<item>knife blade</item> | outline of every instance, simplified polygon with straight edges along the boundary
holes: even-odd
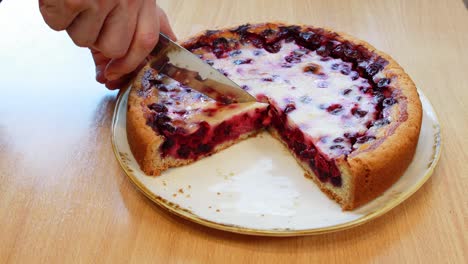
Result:
[[[253,102],[257,99],[245,91],[234,82],[217,70],[209,65],[192,53],[171,40],[161,32],[158,43],[151,53],[152,57],[151,62],[151,67],[161,73],[217,101],[226,104],[234,103]]]

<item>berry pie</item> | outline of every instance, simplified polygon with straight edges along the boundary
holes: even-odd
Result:
[[[127,120],[128,139],[133,153],[144,172],[151,175],[158,175],[166,169],[190,163],[221,150],[265,129],[286,146],[305,172],[329,197],[337,201],[344,210],[351,210],[377,197],[399,179],[412,160],[417,144],[421,125],[422,109],[415,85],[406,73],[393,59],[364,42],[347,35],[316,27],[276,23],[252,24],[227,29],[206,31],[185,41],[182,45],[231,79],[256,98],[258,102],[225,104],[216,101],[158,72],[148,64],[135,79],[129,97]]]

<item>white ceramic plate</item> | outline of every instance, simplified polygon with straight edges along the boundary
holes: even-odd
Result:
[[[129,89],[119,97],[114,114],[112,129],[112,140],[115,154],[120,164],[133,183],[150,199],[159,205],[180,216],[203,225],[218,229],[239,233],[274,236],[289,236],[325,233],[344,229],[364,223],[385,213],[402,202],[420,188],[430,176],[440,156],[440,128],[435,112],[426,97],[419,91],[424,111],[420,138],[414,160],[401,179],[381,196],[368,204],[353,211],[342,211],[338,204],[326,197],[311,180],[304,177],[304,172],[285,148],[267,133],[246,140],[216,154],[187,166],[168,170],[158,177],[147,176],[141,171],[130,150],[126,132],[126,115]]]

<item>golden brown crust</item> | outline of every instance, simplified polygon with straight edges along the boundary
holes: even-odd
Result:
[[[147,121],[146,117],[148,109],[145,105],[147,100],[156,100],[155,95],[149,94],[145,94],[143,85],[141,81],[144,77],[145,74],[149,74],[151,70],[147,66],[140,71],[140,72],[133,83],[128,99],[127,120],[127,136],[131,150],[134,156],[144,172],[151,175],[159,175],[164,168],[156,165],[153,161],[154,157],[159,157],[159,155],[153,155],[154,150],[158,148],[163,141],[163,138],[147,125]]]
[[[324,32],[333,35],[337,41],[348,41],[353,44],[362,46],[369,51],[385,59],[389,62],[378,75],[392,80],[393,91],[398,103],[391,107],[391,113],[392,123],[378,130],[377,139],[362,145],[347,157],[336,161],[345,182],[341,190],[337,190],[333,185],[321,183],[307,165],[296,158],[300,164],[323,192],[340,203],[343,209],[348,210],[358,207],[377,197],[399,179],[412,160],[418,140],[422,117],[422,109],[415,85],[410,78],[398,64],[388,55],[377,50],[369,44],[344,33],[338,33],[323,27]],[[146,158],[151,152],[150,145],[154,147],[160,141],[153,131],[146,126],[144,118],[140,120],[143,113],[129,108],[128,117],[133,120],[128,121],[129,141],[136,158],[145,164]],[[182,42],[182,46],[189,47],[195,45],[202,39],[208,35],[236,39],[240,36],[231,32],[239,26],[219,30],[200,33]],[[261,24],[250,25],[248,32],[259,33],[266,29],[277,29],[281,26],[290,26],[282,23],[265,23]],[[136,95],[134,87],[129,99],[129,104],[139,105],[141,99],[131,97]],[[299,25],[302,30],[319,28],[303,25]],[[155,172],[151,166],[143,167],[145,172]],[[281,140],[277,133],[273,132],[274,136]]]
[[[416,148],[421,127],[422,117],[422,108],[415,84],[399,64],[388,55],[382,52],[377,50],[369,44],[341,32],[339,35],[344,39],[363,46],[387,60],[389,64],[385,66],[381,74],[390,79],[397,95],[396,99],[400,102],[393,106],[392,113],[393,122],[387,127],[380,132],[383,136],[367,146],[363,145],[349,156],[347,162],[353,178],[354,194],[351,204],[343,209],[352,209],[360,206],[379,196],[399,179],[412,161]]]

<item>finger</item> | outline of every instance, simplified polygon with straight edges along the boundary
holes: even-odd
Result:
[[[99,64],[106,64],[111,60],[105,56],[99,51],[94,49],[90,49],[94,61],[96,66]]]
[[[133,76],[131,75],[126,75],[119,79],[112,81],[107,81],[105,84],[106,88],[110,89],[111,90],[119,89],[123,87],[127,86]]]
[[[169,37],[174,41],[177,41],[177,38],[170,25],[169,20],[164,10],[162,9],[158,6],[159,19],[160,25],[160,31]]]
[[[82,12],[78,15],[67,29],[68,34],[76,45],[82,47],[91,47],[96,42],[100,32],[102,26],[103,26],[106,15],[112,8],[113,6],[102,9],[97,6],[97,2],[93,2],[95,3],[92,8]]]
[[[96,81],[102,84],[106,83],[108,81],[105,77],[104,71],[105,72],[106,65],[99,65],[95,67],[96,74],[96,78],[95,76]]]
[[[157,43],[159,36],[159,23],[156,4],[153,0],[145,0],[140,11],[136,29],[131,46],[127,54],[123,58],[112,60],[106,69],[106,78],[109,80],[114,80],[125,74],[129,73],[135,70],[140,63],[145,59]]]
[[[89,0],[67,0],[63,1],[51,0],[39,0],[39,8],[44,20],[48,26],[55,30],[60,31],[66,29],[80,13],[88,9],[89,7]]]
[[[94,46],[92,47],[103,53],[107,58],[121,58],[126,54],[130,45],[136,25],[137,17],[137,11],[139,7],[136,3],[140,1],[128,1],[130,4],[126,6],[127,1],[123,1],[118,5],[117,5],[107,16],[98,38]]]
[[[96,81],[98,81],[100,83],[104,84],[107,80],[104,75],[105,69],[110,59],[106,58],[103,54],[96,50],[91,49],[92,56],[95,64],[96,76]]]
[[[90,49],[96,68],[96,80],[100,83],[105,84],[107,88],[111,89],[111,90],[123,87],[123,86],[128,84],[128,83],[136,74],[145,64],[146,60],[139,65],[135,71],[116,80],[112,81],[107,80],[104,75],[104,71],[110,59],[106,58],[103,54],[96,50]]]
[[[105,80],[105,86],[109,89],[113,90],[115,89],[119,89],[123,87],[128,86],[130,82],[138,73],[145,65],[147,62],[147,60],[144,60],[137,68],[137,69],[129,74],[123,76],[116,80],[110,81],[104,78]]]

